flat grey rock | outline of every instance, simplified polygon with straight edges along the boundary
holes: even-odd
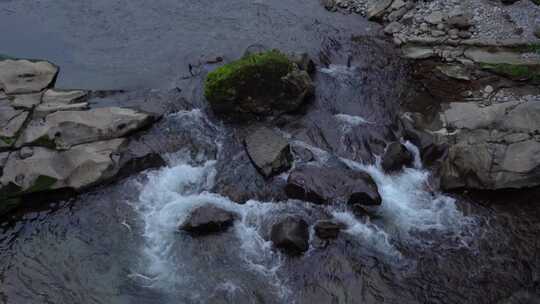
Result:
[[[127,139],[115,139],[107,141],[103,141],[80,145],[69,150],[60,152],[42,147],[33,147],[32,155],[22,159],[18,153],[11,153],[4,168],[0,183],[5,186],[9,185],[13,194],[27,193],[66,188],[77,190],[93,185],[114,176],[119,170],[117,155],[126,144]]]
[[[15,94],[39,92],[53,84],[58,72],[58,68],[49,62],[43,61],[15,60],[7,59],[9,60],[0,61],[0,87],[8,94]]]
[[[26,145],[35,145],[53,147],[59,149],[66,149],[79,144],[116,138],[124,136],[134,131],[146,126],[152,122],[152,117],[148,114],[129,109],[114,107],[109,107],[105,108],[98,108],[85,111],[61,111],[52,113],[41,119],[35,119],[30,122],[18,140],[17,145],[19,147]]]

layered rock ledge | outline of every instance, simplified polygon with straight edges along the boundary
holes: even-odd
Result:
[[[88,101],[89,92],[78,90],[58,90],[53,88],[58,72],[58,67],[46,61],[35,61],[12,59],[0,60],[0,214],[17,205],[21,197],[34,193],[68,189],[77,192],[111,179],[119,173],[123,166],[133,160],[135,156],[126,154],[129,146],[128,136],[139,130],[149,127],[159,116],[137,110],[113,106],[107,107],[92,107]]]

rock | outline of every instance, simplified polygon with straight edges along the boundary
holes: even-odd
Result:
[[[444,189],[467,188],[494,190],[498,189],[532,187],[540,185],[540,141],[533,135],[540,131],[540,101],[534,100],[526,102],[518,101],[500,103],[482,107],[473,103],[451,103],[442,115],[446,128],[457,130],[441,138],[449,142],[448,156],[445,160],[441,172],[441,185]]]
[[[471,47],[466,49],[464,55],[468,58],[478,63],[485,64],[499,64],[522,65],[540,65],[540,58],[536,56],[523,56],[523,54],[519,52],[508,49],[497,50],[497,49],[475,47]]]
[[[382,158],[381,165],[385,172],[393,172],[398,171],[405,167],[411,166],[413,164],[414,158],[411,152],[402,144],[398,142],[392,142],[387,148]]]
[[[0,150],[3,148],[11,147],[14,143],[18,134],[26,120],[29,114],[28,111],[18,110],[11,106],[9,100],[3,99],[5,100],[0,100]]]
[[[116,139],[79,145],[68,150],[60,152],[41,147],[33,147],[33,154],[26,158],[21,158],[19,153],[11,153],[5,165],[0,183],[6,187],[1,189],[0,193],[9,196],[67,188],[77,191],[96,184],[112,177],[119,171],[118,156],[125,144],[127,139]]]
[[[431,30],[431,36],[436,37],[441,37],[446,35],[447,34],[443,31],[437,30]]]
[[[393,1],[394,0],[370,0],[367,5],[367,15],[369,20],[381,18],[387,8],[389,8]]]
[[[345,228],[345,227],[346,226],[341,223],[331,220],[322,220],[317,222],[314,226],[314,230],[316,235],[321,239],[333,239],[337,238],[341,230]]]
[[[80,111],[89,109],[89,104],[86,102],[70,104],[56,103],[51,102],[49,103],[43,103],[36,107],[33,114],[33,119],[39,118],[43,118],[52,113],[60,111]]]
[[[215,113],[229,119],[243,122],[253,118],[278,115],[296,110],[313,94],[314,90],[311,78],[307,72],[299,69],[297,65],[290,61],[288,57],[276,50],[260,53],[251,54],[239,60],[225,65],[208,74],[205,84],[205,95]]]
[[[431,24],[436,25],[443,22],[444,16],[441,11],[436,11],[434,12],[433,12],[424,18],[425,21]]]
[[[154,119],[148,114],[129,109],[113,107],[106,108],[98,108],[85,111],[68,111],[56,112],[48,115],[43,119],[32,120],[22,134],[17,142],[17,146],[32,145],[37,145],[60,149],[67,149],[72,146],[84,143],[106,140],[121,137],[141,128],[148,126]]]
[[[253,164],[263,176],[268,177],[278,174],[287,170],[291,167],[292,159],[293,160],[288,141],[276,132],[270,129],[264,127],[258,129],[247,136],[245,140],[245,144],[246,150]]]
[[[11,105],[16,108],[31,109],[33,108],[41,102],[42,94],[43,93],[34,93],[30,94],[20,94],[8,96],[11,101]]]
[[[19,150],[19,155],[20,159],[25,159],[31,157],[33,154],[33,149],[30,147],[24,147]]]
[[[436,67],[438,71],[439,71],[446,76],[455,79],[460,80],[464,80],[468,81],[472,79],[471,78],[469,71],[464,66],[460,65],[457,65],[448,64],[444,65],[441,65]]]
[[[54,82],[58,72],[58,68],[49,62],[41,61],[15,60],[8,59],[0,61],[0,87],[8,94],[15,94],[39,92],[46,88],[50,87]]]
[[[88,92],[80,90],[63,90],[48,89],[43,95],[43,103],[47,104],[48,103],[53,103],[66,104],[64,105],[75,103],[85,102],[88,95]]]
[[[401,49],[403,56],[404,57],[410,59],[426,59],[435,56],[435,52],[432,47],[416,46],[410,46],[406,45],[408,46],[403,46]]]
[[[381,204],[382,200],[378,192],[377,186],[370,176],[364,172],[354,171],[345,167],[320,167],[312,165],[300,165],[291,172],[288,178],[285,190],[289,198],[297,199],[320,204],[331,204],[340,201],[346,202],[351,205],[358,204],[369,206],[376,206]]]
[[[384,30],[386,34],[393,34],[399,32],[400,32],[403,27],[399,22],[392,22],[386,26]]]
[[[321,0],[321,2],[326,9],[330,11],[332,11],[333,10],[335,6],[335,2],[337,1],[333,0]]]
[[[540,25],[537,25],[534,30],[534,34],[539,40],[540,38]]]
[[[234,213],[220,208],[210,204],[207,204],[196,208],[192,211],[185,221],[181,224],[180,229],[186,231],[192,235],[197,236],[205,235],[224,231],[229,228],[233,224],[236,217]]]
[[[296,255],[301,254],[309,249],[309,237],[308,224],[302,219],[293,216],[289,216],[273,225],[271,232],[271,239],[275,247],[289,254]]]
[[[473,24],[472,19],[469,15],[465,14],[464,15],[460,15],[454,16],[449,17],[446,22],[450,27],[454,27],[462,30],[466,30],[470,28]]]

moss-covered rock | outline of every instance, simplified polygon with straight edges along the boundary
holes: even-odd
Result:
[[[259,116],[275,115],[292,111],[298,108],[313,91],[312,81],[307,72],[303,71],[284,54],[276,50],[260,53],[250,54],[238,60],[220,67],[208,75],[205,85],[205,96],[216,113],[225,115],[230,118],[243,119]]]

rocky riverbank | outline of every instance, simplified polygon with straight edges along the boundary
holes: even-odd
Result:
[[[132,144],[138,140],[129,140],[132,135],[150,127],[164,114],[164,110],[155,105],[146,108],[155,110],[146,111],[137,109],[137,102],[130,102],[130,108],[104,105],[98,102],[99,96],[108,94],[78,90],[59,90],[54,88],[54,83],[59,71],[58,67],[46,61],[34,61],[19,59],[5,59],[0,62],[0,215],[21,204],[30,195],[60,191],[79,192],[90,187],[109,181],[120,174],[125,174],[164,163],[157,152],[144,147],[144,143]]]
[[[410,134],[416,143],[423,146],[422,139],[433,143],[446,155],[440,163],[441,186],[446,189],[468,188],[475,189],[487,189],[526,188],[540,185],[539,139],[537,135],[540,131],[538,120],[540,99],[540,7],[536,1],[413,1],[390,0],[386,1],[327,1],[322,3],[330,10],[354,11],[384,25],[384,31],[400,49],[404,58],[412,59],[414,77],[420,84],[420,93],[416,99],[402,102],[405,121],[426,133],[421,136]]]

